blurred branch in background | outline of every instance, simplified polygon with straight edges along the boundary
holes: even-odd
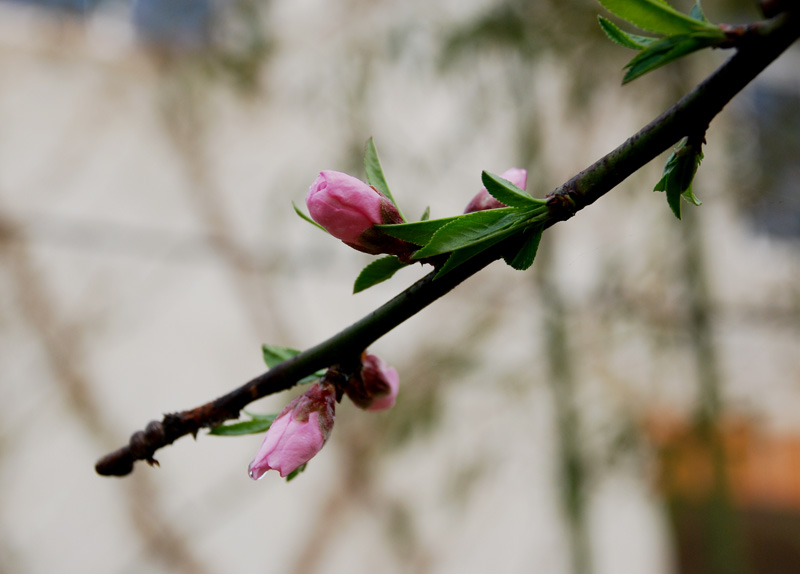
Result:
[[[113,427],[106,419],[94,393],[85,362],[84,328],[80,323],[63,318],[49,295],[45,278],[32,260],[28,248],[13,222],[3,218],[0,222],[0,258],[13,283],[17,305],[36,336],[55,379],[59,386],[56,392],[65,396],[70,409],[76,414],[76,419],[85,425],[86,432],[102,449],[113,443]],[[185,540],[162,513],[151,480],[133,481],[128,488],[128,518],[148,552],[172,571],[202,573],[206,571],[187,545]],[[13,243],[8,241],[11,236],[16,239]]]
[[[576,574],[588,574],[592,571],[587,519],[588,511],[587,499],[589,486],[587,457],[583,445],[582,435],[586,430],[581,423],[581,411],[578,404],[572,347],[564,303],[561,298],[561,290],[554,279],[552,246],[548,248],[545,244],[539,257],[537,275],[544,314],[542,325],[546,346],[548,377],[552,390],[556,414],[560,487],[563,508],[570,534],[572,553],[572,571]]]

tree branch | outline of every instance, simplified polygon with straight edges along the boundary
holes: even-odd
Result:
[[[201,428],[215,426],[227,420],[238,418],[240,411],[249,403],[270,394],[289,389],[305,376],[358,355],[372,343],[500,257],[506,244],[502,242],[434,281],[434,271],[357,322],[325,341],[274,367],[235,390],[195,409],[165,415],[162,421],[151,421],[144,430],[134,433],[127,445],[105,456],[97,462],[95,469],[100,475],[123,476],[130,473],[136,460],[157,464],[153,457],[157,450],[188,434],[195,435]],[[739,46],[737,53],[683,98],[621,145],[548,195],[549,217],[547,227],[569,218],[607,193],[625,179],[686,135],[703,130],[733,97],[760,73],[800,36],[800,18],[795,14],[782,14],[768,21],[768,32],[750,38]]]

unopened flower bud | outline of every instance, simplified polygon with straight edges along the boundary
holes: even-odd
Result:
[[[362,360],[362,368],[359,374],[351,377],[345,390],[349,398],[360,408],[372,411],[386,410],[394,406],[399,386],[399,375],[393,367],[389,367],[383,360],[374,355],[366,354]]]
[[[397,255],[408,254],[415,248],[407,243],[384,234],[374,228],[374,225],[403,223],[404,221],[393,202],[371,186],[352,176],[336,171],[322,171],[310,188],[306,200],[311,217],[332,235],[357,250],[372,254],[387,253]]]
[[[482,188],[480,192],[473,198],[465,209],[464,213],[468,213],[490,209],[502,208],[506,206],[493,197],[486,188]],[[500,177],[509,181],[521,189],[525,189],[527,181],[527,170],[518,168],[511,168],[500,174]]]
[[[267,432],[255,458],[249,466],[249,476],[257,481],[270,469],[278,470],[281,476],[285,477],[307,462],[321,450],[328,438],[334,424],[336,390],[331,385],[315,383],[310,389],[290,403],[273,422]]]

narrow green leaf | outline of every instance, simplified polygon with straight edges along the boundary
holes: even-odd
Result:
[[[262,351],[264,360],[268,367],[271,368],[300,353],[300,350],[284,347],[270,345],[262,345]]]
[[[688,189],[682,193],[682,197],[689,203],[695,206],[701,206],[702,202],[694,195],[691,184]]]
[[[264,360],[268,367],[272,368],[290,358],[302,352],[295,349],[270,345],[262,345],[262,352]],[[300,380],[299,379],[298,384],[306,384],[315,381],[325,375],[325,370],[321,370]]]
[[[243,411],[246,415],[250,417],[254,420],[269,421],[273,421],[278,415],[274,414],[252,413],[248,411]]]
[[[662,192],[666,191],[666,186],[668,177],[667,170],[667,166],[665,166],[664,172],[660,180],[654,185],[653,191],[662,191]]]
[[[680,220],[681,219],[680,206],[680,195],[681,191],[678,185],[675,184],[677,180],[675,170],[677,166],[677,156],[674,150],[666,162],[662,177],[654,187],[654,191],[662,191],[666,192],[667,203],[675,216]]]
[[[623,85],[655,69],[700,49],[718,44],[718,39],[701,36],[682,35],[665,38],[654,43],[642,51],[624,67],[628,70],[623,79]]]
[[[399,224],[379,225],[374,226],[382,232],[393,237],[421,246],[427,244],[432,238],[437,231],[446,225],[462,217],[463,216],[460,215],[451,217],[410,223]]]
[[[292,205],[297,215],[301,217],[304,220],[310,223],[323,231],[323,232],[328,233],[327,230],[302,211],[293,201]]]
[[[599,23],[602,29],[610,40],[624,47],[636,50],[642,50],[659,39],[657,38],[636,35],[625,32],[609,20],[602,16],[598,16]]]
[[[452,251],[473,245],[502,233],[521,224],[530,216],[529,212],[510,208],[501,208],[482,211],[462,215],[436,232],[432,238],[427,244],[414,254],[413,258],[418,259]]]
[[[238,436],[250,434],[255,434],[264,432],[268,430],[277,415],[262,415],[257,419],[236,423],[216,426],[210,429],[209,434],[216,436]]]
[[[420,221],[428,221],[430,217],[430,206],[427,206],[420,219]]]
[[[697,170],[704,156],[701,150],[687,144],[684,148],[684,153],[679,154],[679,168],[677,169],[678,179],[677,184],[681,190],[681,194],[690,189]]]
[[[286,476],[285,481],[289,482],[295,478],[306,469],[308,463],[305,463],[299,467]]]
[[[384,195],[392,201],[403,219],[406,219],[390,191],[388,184],[385,178],[384,174],[373,138],[371,136],[367,141],[364,160],[364,165],[368,183],[373,186]]]
[[[498,243],[513,234],[516,230],[511,230],[504,234],[500,234],[471,246],[453,251],[435,277],[437,279],[448,273],[475,256]]]
[[[482,173],[482,181],[490,195],[505,205],[511,207],[527,208],[538,207],[545,204],[546,200],[536,199],[534,198],[511,182],[497,175],[484,171]]]
[[[538,250],[543,231],[543,227],[537,226],[527,229],[524,233],[524,239],[520,248],[510,257],[504,257],[506,263],[514,269],[523,271],[528,269],[532,265]]]
[[[644,30],[667,35],[676,35],[689,34],[700,31],[710,34],[724,35],[717,27],[705,22],[698,21],[678,11],[662,0],[598,0],[610,12]]]
[[[399,270],[407,266],[407,264],[400,262],[398,258],[394,256],[387,256],[378,259],[366,266],[359,274],[354,284],[354,294],[365,290],[377,284],[389,279]]]
[[[681,215],[680,198],[681,194],[678,187],[674,185],[666,185],[666,194],[667,202],[670,208],[677,219],[681,220]]]

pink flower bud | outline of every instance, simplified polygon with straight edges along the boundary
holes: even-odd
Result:
[[[471,200],[464,212],[468,213],[490,209],[501,208],[506,206],[490,195],[486,188],[482,188],[480,192]],[[518,168],[511,168],[500,174],[500,177],[509,181],[521,189],[525,189],[527,181],[527,170]]]
[[[374,355],[366,354],[362,359],[362,368],[358,376],[351,377],[345,390],[349,398],[360,408],[372,411],[386,410],[394,406],[399,386],[399,377],[397,372],[393,367],[389,367],[383,360]]]
[[[326,170],[321,172],[310,188],[306,200],[311,217],[332,235],[357,250],[372,254],[387,253],[396,254],[408,252],[410,245],[383,234],[372,226],[379,224],[395,224],[404,222],[396,207],[389,199],[374,188],[351,176],[337,171]]]
[[[255,458],[249,466],[249,476],[258,481],[268,470],[277,469],[283,478],[307,462],[320,451],[330,435],[334,421],[336,392],[333,386],[316,383],[305,393],[292,401],[273,422],[267,432]]]

